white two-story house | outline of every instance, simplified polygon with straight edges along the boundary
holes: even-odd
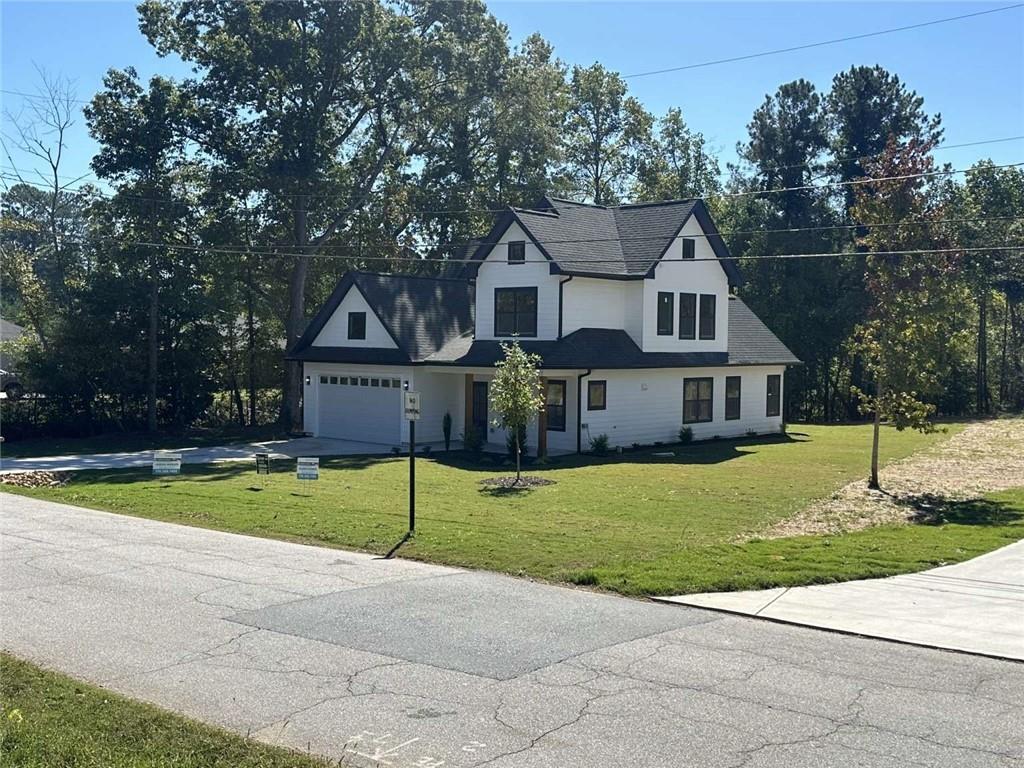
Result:
[[[485,433],[489,444],[504,447],[504,432],[495,426],[487,395],[502,342],[517,339],[526,350],[540,354],[547,402],[527,437],[530,452],[586,452],[592,438],[607,434],[611,447],[676,441],[683,426],[691,427],[694,439],[777,432],[782,424],[783,371],[799,361],[733,292],[742,279],[701,200],[613,206],[590,205],[546,197],[533,209],[508,209],[471,255],[460,278],[435,278],[353,272],[346,274],[289,355],[304,366],[304,422],[307,433],[390,446],[408,442],[408,424],[403,419],[401,391],[406,388],[421,393],[421,419],[417,425],[417,441],[441,441],[444,415],[450,414],[454,441],[470,426]]]

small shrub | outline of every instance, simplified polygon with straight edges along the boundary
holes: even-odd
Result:
[[[609,447],[609,439],[607,434],[601,434],[590,439],[590,450],[594,455],[603,456],[607,454]]]
[[[693,432],[691,427],[687,426],[683,426],[680,430],[678,435],[680,443],[687,444],[692,442],[693,436]]]
[[[452,427],[452,418],[449,412],[445,412],[443,419],[443,432],[445,448],[446,452],[450,450],[451,435]]]
[[[713,435],[712,440],[714,441],[718,441],[722,439],[721,435],[716,435]]]
[[[779,428],[779,432],[782,436],[787,434],[787,426],[785,423],[781,423]]]
[[[478,458],[482,454],[485,441],[485,436],[482,431],[473,426],[469,426],[462,435],[464,448]]]
[[[431,453],[432,447],[431,445],[427,444],[428,445],[424,445],[422,450],[424,455],[428,455]]]
[[[747,437],[755,437],[757,434],[755,430],[751,428],[746,430],[746,433],[745,433]]]
[[[654,444],[654,446],[659,447],[664,445],[664,442],[662,441],[655,441]]]
[[[639,451],[642,447],[640,443],[636,442],[633,442],[631,446],[634,451]]]
[[[395,445],[397,446],[392,446],[391,451],[392,455],[398,456],[401,454],[401,450],[400,446]]]

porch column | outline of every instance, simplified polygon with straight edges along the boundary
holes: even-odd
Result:
[[[463,435],[467,434],[472,425],[473,391],[473,384],[474,378],[473,374],[466,374],[464,377],[465,382],[464,403],[464,424]]]
[[[542,394],[545,402],[540,411],[538,422],[538,435],[537,458],[546,457],[547,441],[546,433],[547,429],[546,400],[547,394],[547,380],[544,376],[540,378]]]

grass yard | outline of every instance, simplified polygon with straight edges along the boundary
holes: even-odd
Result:
[[[289,751],[261,744],[75,680],[38,667],[5,654],[0,655],[0,765],[23,768],[53,768],[58,765],[79,768],[241,768],[328,768],[325,762]]]
[[[459,456],[437,456],[417,461],[417,534],[400,549],[401,556],[599,587],[633,595],[741,589],[813,583],[896,574],[966,559],[1024,537],[1024,489],[1000,494],[969,507],[950,507],[942,524],[876,528],[841,536],[735,541],[793,514],[867,472],[870,426],[799,426],[787,437],[726,440],[675,448],[675,458],[659,458],[646,451],[599,459],[573,457],[528,471],[556,483],[512,494],[487,489],[478,482],[509,469],[474,466]],[[167,479],[132,470],[82,472],[64,487],[10,490],[52,500],[150,518],[263,536],[387,553],[403,537],[407,522],[407,460],[400,458],[350,458],[321,460],[321,480],[305,488],[294,478],[294,462],[279,462],[279,472],[261,482],[250,463],[185,466],[183,476]],[[888,462],[936,444],[949,435],[884,430],[881,457]]]

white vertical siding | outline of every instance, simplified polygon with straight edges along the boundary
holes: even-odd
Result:
[[[353,285],[347,292],[337,308],[312,343],[312,346],[329,346],[395,349],[397,345],[382,324],[357,287]],[[348,338],[348,312],[366,312],[366,338],[361,340]]]

